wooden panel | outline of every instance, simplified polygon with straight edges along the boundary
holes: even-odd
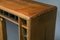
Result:
[[[57,13],[56,15],[57,10],[56,7],[55,9],[47,13],[50,13],[46,15],[48,15],[48,17],[49,17],[47,22],[46,23],[46,27],[45,25],[46,29],[46,40],[56,40],[54,39],[55,35],[55,29],[56,23],[56,19]]]
[[[31,19],[30,30],[30,36],[29,34],[30,38],[29,40],[45,40],[45,22],[46,22],[44,18],[46,17],[40,16],[36,17]],[[44,20],[43,21],[43,19],[44,19]]]
[[[34,16],[43,14],[43,13],[40,13],[44,11],[49,10],[51,7],[54,7],[50,5],[47,6],[47,4],[42,4],[42,3],[34,2],[34,1],[33,2],[28,2],[28,1],[20,1],[20,3],[17,3],[12,1],[5,1],[5,2],[0,3],[0,9],[2,9],[8,11],[8,12],[12,12],[12,14],[17,15],[21,17],[22,16],[23,17],[29,18]],[[23,16],[22,16],[23,15]]]
[[[7,0],[0,0],[0,3],[5,1]]]
[[[0,19],[0,40],[7,40],[7,34],[6,29],[5,20],[1,18]]]
[[[46,14],[41,15],[34,18],[31,18],[30,27],[29,26],[30,30],[29,29],[30,32],[30,39],[28,40],[54,40],[54,33],[55,27],[56,15],[56,10],[57,10],[55,6],[53,9],[54,10],[47,11]]]

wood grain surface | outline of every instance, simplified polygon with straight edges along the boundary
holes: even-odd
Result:
[[[18,17],[18,23],[17,24],[18,24],[18,29],[19,29],[18,31],[19,31],[19,40],[24,40],[23,33],[22,33],[22,28],[25,28],[27,30],[27,40],[54,40],[54,32],[55,32],[56,11],[57,12],[57,7],[56,6],[48,5],[48,4],[44,4],[44,3],[36,2],[36,1],[23,1],[23,0],[15,0],[15,1],[12,1],[12,0],[7,0],[0,3],[0,9],[4,10],[5,11],[9,12],[10,14],[15,15]],[[2,34],[1,37],[0,37],[2,40],[5,39],[3,37],[5,37],[7,35],[3,36],[3,34],[2,31],[4,30],[2,29],[2,25],[6,25],[3,22],[0,22],[0,27],[1,27],[1,34]],[[26,21],[23,21],[23,20],[26,20]],[[4,34],[6,31],[4,31]],[[24,24],[26,24],[25,26]],[[23,19],[23,20],[20,19]],[[5,20],[4,20],[5,23]],[[20,1],[18,2],[18,1]],[[25,23],[25,22],[27,22]],[[22,24],[22,23],[24,23]],[[23,27],[22,26],[23,25]],[[27,27],[26,26],[27,25]],[[4,18],[4,17],[3,17]],[[6,19],[6,18],[5,19]],[[11,21],[11,20],[10,20]],[[4,27],[4,26],[3,26]],[[5,29],[5,28],[4,28]]]
[[[12,1],[5,1],[1,3],[0,4],[0,9],[6,10],[6,11],[10,12],[15,15],[22,16],[23,14],[23,17],[27,18],[31,18],[31,17],[43,14],[42,12],[46,12],[44,11],[49,10],[53,7],[55,7],[50,5],[40,3],[33,1],[28,2],[30,1],[20,1],[19,3]]]
[[[5,20],[2,18],[0,18],[0,40],[7,40],[7,37],[6,26]]]

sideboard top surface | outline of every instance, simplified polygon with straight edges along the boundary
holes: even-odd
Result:
[[[5,11],[12,12],[12,14],[20,16],[24,15],[25,18],[25,15],[27,19],[28,18],[38,15],[42,14],[42,13],[51,9],[55,7],[47,4],[41,3],[40,3],[33,1],[28,2],[26,1],[21,1],[18,3],[19,2],[9,1],[4,1],[0,3],[0,9],[7,10]]]

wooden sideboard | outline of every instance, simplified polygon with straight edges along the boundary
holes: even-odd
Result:
[[[13,23],[17,25],[18,25],[18,26],[19,40],[54,40],[55,29],[56,17],[57,7],[55,6],[43,3],[34,1],[21,1],[17,2],[17,1],[6,0],[4,1],[0,1],[0,40],[7,40],[7,35],[6,28],[6,24],[5,20],[8,20]]]

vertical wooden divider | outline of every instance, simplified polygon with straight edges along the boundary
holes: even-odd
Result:
[[[6,27],[6,23],[4,19],[0,17],[0,40],[7,40],[7,36]]]
[[[27,21],[27,40],[30,40],[31,35],[30,34],[30,28],[31,24],[29,23],[31,23],[31,19],[30,19],[28,20]]]
[[[18,24],[19,22],[18,26],[18,30],[19,36],[19,40],[24,40],[23,34],[22,31],[22,27],[20,18],[18,18]]]

